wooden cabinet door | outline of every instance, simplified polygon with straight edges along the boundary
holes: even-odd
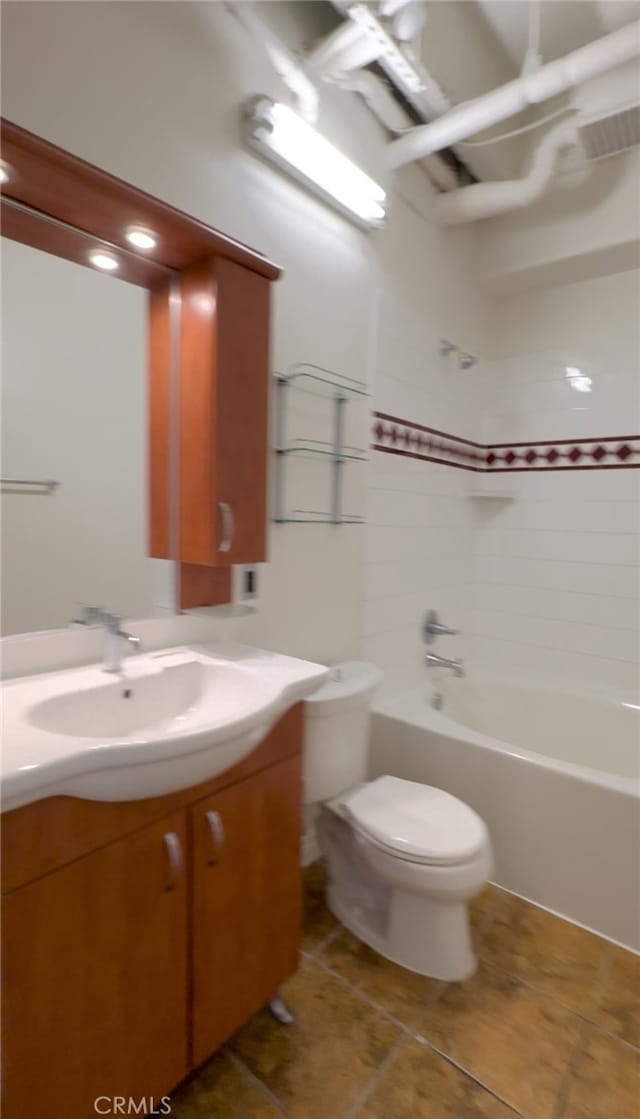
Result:
[[[266,558],[267,452],[269,376],[270,280],[232,261],[216,257],[181,272],[179,468],[179,561],[194,566],[227,567],[231,564],[261,562]]]
[[[5,896],[2,903],[3,997],[3,1119],[88,1119],[98,1113],[94,1101],[100,1096],[162,1097],[187,1073],[187,897],[185,871],[186,814],[180,811]]]
[[[301,781],[300,760],[297,756],[277,764],[192,807],[193,845],[193,1064],[198,1065],[275,993],[278,987],[297,968],[301,911],[301,882],[299,859]]]

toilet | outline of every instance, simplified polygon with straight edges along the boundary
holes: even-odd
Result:
[[[304,794],[305,818],[312,821],[329,873],[327,903],[337,919],[359,939],[393,962],[426,976],[449,981],[465,979],[475,971],[476,963],[470,936],[467,903],[485,885],[492,868],[491,844],[485,823],[469,806],[441,789],[388,775],[366,782],[370,702],[383,677],[375,665],[354,661],[335,666],[329,681],[305,701]]]

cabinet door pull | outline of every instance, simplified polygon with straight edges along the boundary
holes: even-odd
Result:
[[[221,514],[222,526],[222,538],[219,545],[219,552],[227,552],[231,550],[235,524],[233,512],[230,504],[219,500],[218,505]]]
[[[211,852],[207,862],[209,866],[213,866],[218,863],[225,836],[222,821],[219,812],[210,810],[205,813],[206,819],[209,826],[211,841]]]
[[[181,844],[178,835],[174,832],[169,832],[164,834],[164,840],[167,852],[170,871],[170,875],[165,886],[166,891],[170,891],[176,888],[178,880],[182,873],[183,861]]]

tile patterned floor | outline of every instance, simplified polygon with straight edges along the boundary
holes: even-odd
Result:
[[[173,1096],[171,1119],[515,1119],[640,1119],[640,958],[490,885],[472,904],[471,917],[480,964],[476,975],[462,984],[446,984],[414,975],[381,958],[339,926],[324,904],[324,871],[319,862],[305,871],[305,915],[301,967],[282,992],[297,1017],[293,1026],[280,1026],[266,1010],[256,1015],[229,1043]]]

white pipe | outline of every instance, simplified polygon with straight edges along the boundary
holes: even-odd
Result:
[[[473,101],[462,104],[431,123],[416,128],[406,135],[393,141],[388,148],[391,166],[396,168],[461,141],[524,110],[527,106],[541,102],[557,95],[640,54],[640,21],[637,21],[573,52],[563,58],[546,64],[534,73],[517,79]]]
[[[548,132],[535,148],[526,177],[518,180],[481,183],[474,184],[453,192],[441,195],[434,202],[436,217],[443,224],[453,224],[481,220],[512,210],[526,207],[543,195],[554,174],[561,152],[577,143],[576,123],[565,121]]]
[[[378,77],[369,71],[362,70],[354,73],[345,74],[335,78],[335,82],[339,87],[359,93],[372,112],[390,132],[398,133],[411,126],[411,119],[390,92],[386,84]],[[452,191],[458,187],[458,181],[454,172],[448,164],[438,155],[432,155],[425,160],[425,168],[430,177],[441,190]]]
[[[282,80],[296,97],[299,114],[309,123],[314,124],[318,117],[318,92],[299,64],[278,38],[255,13],[253,4],[246,0],[228,0],[226,7],[243,25],[266,52],[274,68]]]
[[[390,132],[397,133],[402,132],[411,126],[411,119],[380,78],[368,70],[359,70],[353,73],[349,73],[336,76],[335,83],[342,88],[360,94],[370,109]]]

